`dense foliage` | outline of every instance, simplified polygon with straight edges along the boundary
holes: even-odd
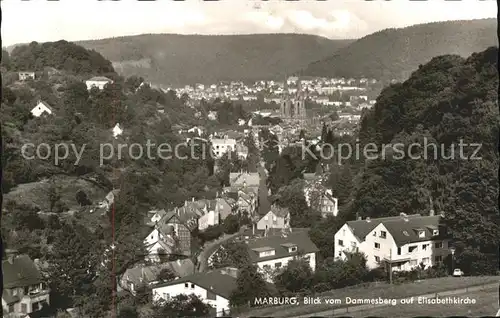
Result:
[[[43,71],[47,67],[51,67],[56,69],[78,74],[97,75],[110,75],[115,73],[111,62],[107,60],[100,54],[95,51],[86,49],[73,43],[61,40],[57,42],[48,42],[40,44],[36,42],[32,42],[28,45],[19,45],[14,48],[6,62],[8,69],[18,71]]]
[[[456,242],[459,253],[471,249],[489,256],[492,262],[498,250],[497,239],[500,235],[498,207],[498,139],[499,133],[498,110],[498,82],[497,63],[498,49],[493,47],[482,52],[474,54],[467,59],[452,55],[437,57],[421,67],[405,83],[388,86],[378,98],[374,109],[365,116],[361,124],[360,134],[361,144],[374,143],[380,150],[382,144],[400,144],[405,156],[395,150],[387,152],[386,159],[367,160],[356,192],[352,213],[358,212],[362,216],[378,217],[396,215],[402,212],[411,213],[429,213],[431,198],[437,214],[442,211],[447,215],[444,220]],[[416,142],[422,146],[409,149],[410,144]],[[465,145],[462,152],[459,147],[461,142]],[[408,158],[410,153],[415,157],[419,160]],[[479,152],[473,157],[477,149],[480,144]]]

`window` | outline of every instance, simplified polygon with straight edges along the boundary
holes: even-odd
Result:
[[[435,256],[435,262],[438,263],[442,262],[442,256]]]
[[[423,264],[425,265],[429,264],[430,259],[428,258],[423,258],[422,261]]]
[[[373,233],[373,236],[376,236],[377,234],[377,232],[375,230]]]
[[[443,246],[442,242],[438,242],[436,243],[435,244],[435,248],[438,249],[443,248]]]
[[[380,233],[380,237],[384,239],[386,239],[386,234],[387,234],[385,231],[381,231]]]
[[[341,257],[342,256],[342,252],[338,252],[338,256]]]
[[[424,244],[423,243],[422,248],[423,251],[427,250],[427,248],[429,244]]]
[[[376,262],[380,262],[380,257],[379,256],[375,256],[375,260]]]
[[[195,284],[191,283],[191,288],[194,289],[195,288]]]
[[[416,266],[417,264],[417,260],[411,260],[410,262],[410,266]]]
[[[398,247],[397,250],[397,255],[401,255],[401,247]]]
[[[439,230],[435,229],[434,231],[433,229],[433,236],[438,236],[439,234]]]
[[[339,240],[338,243],[339,246],[345,246],[343,244],[343,240]]]
[[[290,252],[296,252],[297,251],[297,247],[295,246],[290,248]]]
[[[374,247],[377,249],[379,249],[380,248],[380,244],[378,243],[374,243]]]
[[[412,253],[418,250],[417,247],[419,246],[415,245],[413,246],[409,246],[408,250],[410,254],[411,253]]]
[[[186,283],[184,284],[185,288],[188,288],[190,286],[188,285],[190,284]]]
[[[281,268],[282,264],[281,262],[277,262],[276,264],[275,262],[275,268]]]

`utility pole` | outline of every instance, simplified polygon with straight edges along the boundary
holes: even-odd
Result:
[[[389,275],[390,283],[392,286],[392,248],[390,249],[389,264]]]

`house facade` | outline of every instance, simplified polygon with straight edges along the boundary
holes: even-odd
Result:
[[[235,139],[225,138],[212,138],[211,140],[213,151],[214,154],[216,158],[218,158],[222,157],[225,153],[229,152],[230,153],[236,150],[236,141]]]
[[[285,229],[290,227],[290,214],[288,208],[281,208],[276,205],[273,205],[270,211],[261,218],[257,223],[257,230],[280,229]]]
[[[39,101],[37,105],[31,110],[31,114],[35,117],[39,117],[45,114],[51,115],[53,113],[53,109],[46,103],[42,101]]]
[[[296,233],[289,232],[278,235],[272,235],[248,240],[247,244],[252,263],[258,266],[268,282],[272,282],[273,275],[288,264],[289,261],[300,256],[307,261],[314,272],[316,268],[316,254],[319,250],[309,237],[307,231],[301,231]]]
[[[46,305],[50,304],[49,290],[34,262],[26,255],[17,255],[17,251],[6,250],[7,260],[2,260],[3,278],[4,287],[2,297],[3,317],[24,317],[28,314],[39,311]]]
[[[35,76],[35,72],[32,72],[24,71],[22,72],[18,72],[19,80],[21,81],[25,81],[30,79],[34,80],[36,75]]]
[[[114,82],[110,79],[106,77],[100,76],[96,77],[94,77],[90,79],[85,82],[88,90],[90,90],[94,87],[98,88],[100,90],[104,89],[105,85],[113,83]]]
[[[445,228],[440,222],[442,216],[422,216],[418,214],[410,215],[403,214],[397,217],[392,217],[351,221],[343,225],[335,235],[335,257],[341,259],[347,259],[347,253],[358,251],[364,253],[367,259],[367,267],[371,269],[381,266],[391,266],[393,271],[408,271],[418,267],[422,264],[427,268],[441,263],[449,253],[449,244],[450,240]]]
[[[236,287],[236,273],[232,273],[225,269],[203,273],[199,273],[166,283],[156,285],[152,288],[153,298],[153,302],[167,301],[174,297],[182,294],[187,295],[193,294],[199,297],[202,301],[215,309],[217,317],[226,316],[230,313],[229,299],[232,292]]]

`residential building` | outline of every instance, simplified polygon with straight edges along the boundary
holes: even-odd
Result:
[[[176,279],[194,274],[195,270],[195,266],[191,259],[187,258],[150,266],[142,265],[138,265],[132,268],[127,269],[120,279],[120,287],[125,290],[129,291],[135,295],[138,290],[143,287],[147,287],[159,283],[158,277],[162,270],[167,269],[171,271],[175,275]]]
[[[319,210],[323,218],[324,217],[332,216],[336,217],[338,214],[338,199],[334,197],[333,198],[332,191],[329,189],[322,193],[322,197],[320,199]]]
[[[85,82],[88,90],[90,90],[94,87],[99,88],[97,89],[101,90],[108,84],[112,83],[114,82],[110,79],[106,77],[100,76],[96,77],[94,77],[90,79]]]
[[[191,254],[192,231],[198,226],[197,220],[199,216],[196,212],[188,208],[182,208],[177,208],[169,212],[159,221],[155,224],[155,227],[149,235],[144,239],[144,243],[148,252],[146,260],[153,262],[160,262],[161,260],[162,253],[168,254],[190,256]]]
[[[297,257],[302,257],[308,262],[313,272],[316,267],[316,254],[319,250],[309,237],[308,232],[304,231],[284,233],[285,231],[280,235],[274,235],[251,239],[247,240],[247,244],[251,261],[264,273],[265,277],[268,282],[272,282],[272,273],[286,266],[289,261]]]
[[[45,114],[51,115],[54,112],[51,106],[49,106],[46,102],[42,101],[39,101],[37,105],[31,110],[31,114],[35,117],[39,117]]]
[[[21,81],[25,81],[29,79],[35,80],[35,72],[24,71],[22,72],[18,72],[19,80]]]
[[[442,216],[423,216],[419,214],[409,215],[403,213],[399,216],[373,219],[367,218],[363,220],[350,221],[343,225],[334,236],[335,242],[334,249],[336,258],[346,259],[348,252],[357,251],[364,253],[367,258],[367,267],[372,269],[382,265],[386,266],[390,265],[394,271],[408,271],[418,266],[422,263],[427,267],[440,263],[449,253],[448,245],[450,240],[445,227],[440,223]]]
[[[248,156],[248,151],[249,151],[248,147],[241,143],[237,143],[236,146],[236,150],[235,150],[238,157],[242,159],[246,159]]]
[[[222,157],[225,153],[230,152],[230,153],[236,150],[236,141],[235,139],[227,138],[212,138],[211,141],[214,154],[216,158],[218,158]]]
[[[117,123],[112,130],[113,136],[115,139],[119,136],[122,135],[123,131],[124,130],[120,127],[119,123]]]
[[[257,230],[278,229],[285,229],[290,227],[290,214],[288,208],[282,208],[276,205],[273,205],[268,213],[263,216],[257,223]]]
[[[223,269],[209,272],[193,274],[167,283],[162,283],[152,287],[153,299],[154,302],[160,302],[163,300],[169,300],[173,297],[184,294],[185,295],[195,294],[205,303],[213,307],[217,317],[229,315],[230,310],[229,301],[231,293],[237,288],[236,280],[237,272],[236,270]]]
[[[26,255],[17,255],[17,251],[11,250],[6,250],[7,260],[2,260],[3,280],[3,285],[2,304],[4,317],[24,317],[28,314],[38,311],[50,304],[49,289],[44,281],[40,272],[33,261]]]
[[[230,173],[229,180],[231,188],[232,187],[239,187],[243,188],[247,187],[259,187],[260,183],[260,178],[259,173],[238,172],[236,173]]]

